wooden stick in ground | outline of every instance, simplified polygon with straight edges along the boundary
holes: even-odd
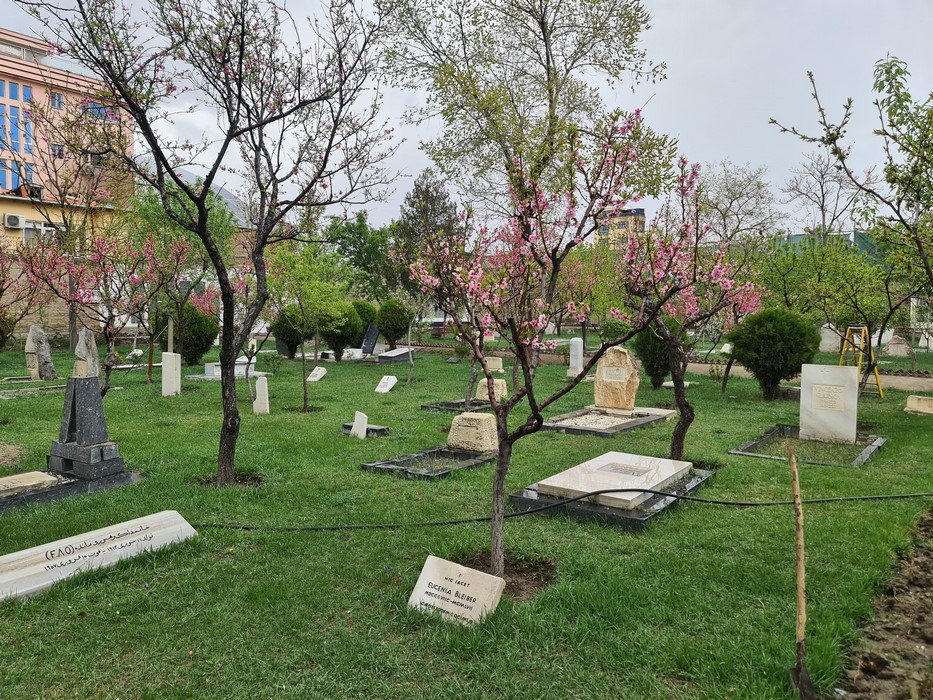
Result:
[[[802,503],[797,465],[793,447],[788,447],[788,458],[790,466],[795,520],[796,549],[796,591],[797,603],[796,626],[796,664],[790,671],[791,682],[798,689],[801,700],[817,700],[817,696],[809,677],[805,664],[806,595],[805,574],[805,553]]]

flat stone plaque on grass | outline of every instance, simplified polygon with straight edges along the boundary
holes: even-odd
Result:
[[[923,414],[933,414],[933,397],[914,395],[910,395],[907,399],[905,410],[907,412]]]
[[[856,440],[858,388],[858,371],[856,367],[804,364],[801,369],[800,414],[800,439],[830,442],[844,442],[853,444]]]
[[[0,498],[6,497],[27,491],[45,489],[54,486],[58,484],[58,479],[44,472],[33,471],[0,478]]]
[[[398,380],[396,376],[392,375],[383,376],[376,388],[374,392],[384,394],[390,392],[392,388],[396,385]]]
[[[110,566],[121,560],[149,551],[153,551],[197,535],[193,527],[175,511],[163,511],[157,513],[17,552],[0,557],[0,600],[31,595],[47,589],[57,582],[86,571]]]
[[[689,473],[693,463],[682,461],[617,452],[608,452],[598,457],[561,472],[538,483],[538,491],[543,494],[561,497],[573,497],[599,490],[631,487],[643,489],[663,490],[665,486],[681,479]],[[625,509],[633,509],[650,498],[653,494],[633,491],[603,494],[587,499],[599,504]]]
[[[327,373],[327,369],[319,366],[313,369],[306,379],[307,382],[317,382],[321,380]]]
[[[439,614],[443,619],[471,626],[496,609],[505,587],[505,580],[446,560],[429,555],[408,602],[409,607]]]

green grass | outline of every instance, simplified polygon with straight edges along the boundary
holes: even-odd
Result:
[[[7,698],[569,698],[793,698],[786,671],[794,664],[794,529],[790,508],[737,509],[685,503],[640,534],[559,518],[527,517],[507,522],[507,547],[518,556],[549,559],[557,564],[557,582],[528,603],[504,599],[496,613],[477,627],[462,628],[407,610],[406,602],[428,553],[454,560],[488,545],[488,525],[308,533],[246,532],[201,527],[196,539],[64,582],[33,598],[0,604],[0,697]],[[492,467],[457,473],[437,483],[363,472],[358,465],[443,444],[452,415],[418,410],[420,403],[461,396],[470,367],[419,354],[414,383],[403,384],[407,368],[329,363],[326,379],[310,386],[311,403],[325,410],[304,414],[284,410],[301,404],[300,361],[286,361],[270,382],[271,416],[253,416],[244,401],[237,468],[263,476],[261,487],[223,489],[199,485],[198,479],[213,472],[220,424],[219,384],[190,382],[180,397],[163,398],[141,371],[116,374],[105,404],[110,431],[130,467],[147,476],[141,485],[0,513],[0,555],[165,509],[178,510],[189,522],[303,525],[429,521],[488,514]],[[846,662],[846,650],[870,615],[871,601],[910,542],[911,526],[932,501],[910,500],[806,507],[809,610],[808,667],[817,687],[829,694]],[[764,403],[754,381],[731,378],[728,399],[709,378],[694,377],[699,383],[687,389],[699,415],[687,438],[686,458],[720,467],[702,496],[744,500],[787,499],[790,489],[786,464],[726,454],[777,423],[797,423],[796,403]],[[804,497],[928,491],[933,483],[931,418],[903,413],[905,394],[889,390],[884,401],[870,395],[860,402],[859,421],[875,423],[889,442],[872,461],[857,470],[801,466]],[[508,480],[510,492],[612,449],[665,457],[673,422],[606,440],[544,432],[518,442]],[[0,440],[25,447],[23,462],[1,474],[42,468],[49,444],[57,435],[63,395],[45,394],[0,402]],[[390,437],[360,441],[339,433],[357,409],[391,430]],[[549,411],[549,416],[592,404],[592,385],[583,384]],[[22,353],[0,353],[0,377],[23,374]],[[670,402],[671,394],[642,382],[639,406]],[[566,368],[557,366],[539,370],[544,387],[560,387]],[[384,373],[399,374],[402,383],[386,396],[372,391]],[[60,373],[71,364],[66,353],[55,353]]]

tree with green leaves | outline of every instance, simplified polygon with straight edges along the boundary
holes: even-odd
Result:
[[[375,228],[370,226],[366,213],[361,211],[356,213],[352,218],[331,217],[323,233],[323,238],[355,272],[352,286],[359,295],[373,301],[385,299],[399,285],[400,269],[391,261],[389,253],[394,225]]]

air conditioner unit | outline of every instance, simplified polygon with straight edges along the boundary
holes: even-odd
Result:
[[[25,219],[23,216],[12,214],[4,214],[4,227],[10,229],[21,229],[25,228]]]

